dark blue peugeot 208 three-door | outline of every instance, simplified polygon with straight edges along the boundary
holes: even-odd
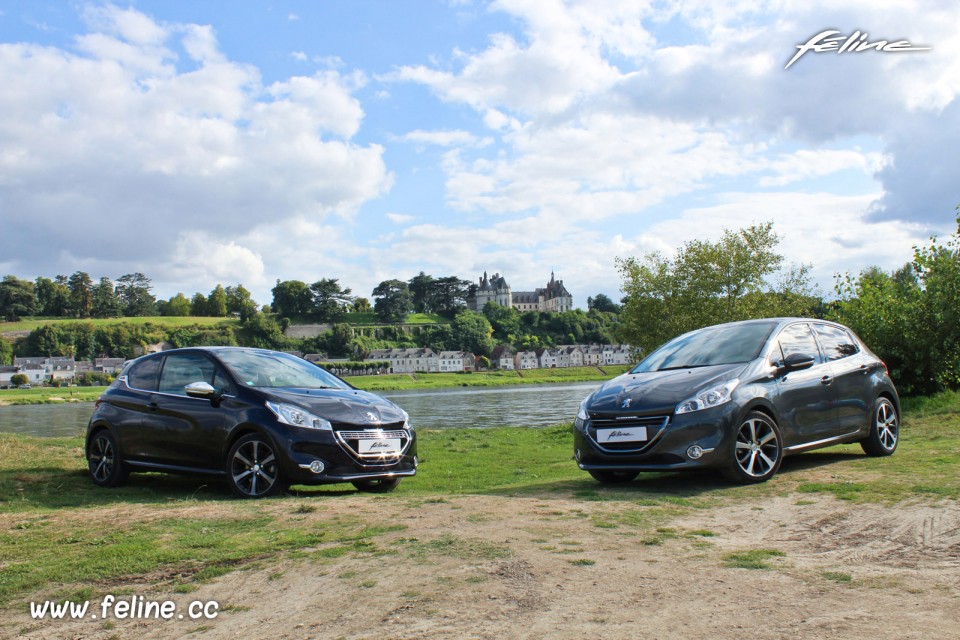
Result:
[[[360,490],[378,492],[393,490],[404,476],[414,476],[417,465],[415,433],[404,410],[382,397],[356,389],[315,364],[286,353],[237,347],[212,347],[173,350],[145,356],[129,363],[97,402],[87,430],[86,453],[91,479],[100,486],[119,486],[133,470],[207,474],[224,477],[235,494],[246,499],[270,496],[293,484],[353,483]]]

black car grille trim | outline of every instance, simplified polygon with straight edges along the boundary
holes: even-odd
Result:
[[[410,432],[403,430],[395,430],[385,431],[381,429],[359,430],[335,430],[335,434],[338,444],[349,454],[364,466],[378,466],[395,464],[403,457],[410,446],[412,439]],[[360,453],[359,442],[363,440],[379,440],[382,439],[400,439],[400,451],[390,455],[374,452]]]
[[[642,416],[615,414],[591,414],[589,427],[585,431],[588,437],[599,450],[608,453],[641,453],[649,449],[663,434],[671,416]],[[596,437],[597,429],[623,427],[628,428],[637,426],[643,426],[648,428],[648,439],[636,447],[638,443],[628,442],[601,445]],[[654,433],[650,433],[652,429]]]

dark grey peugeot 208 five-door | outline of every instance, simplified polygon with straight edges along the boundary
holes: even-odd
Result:
[[[606,382],[582,402],[574,426],[574,454],[579,466],[603,483],[628,482],[642,471],[664,471],[716,467],[734,481],[749,483],[766,481],[776,473],[784,456],[834,444],[859,442],[868,456],[893,455],[899,440],[900,398],[884,365],[850,329],[832,322],[799,318],[780,318],[738,322],[708,327],[679,336],[658,348],[627,373]]]
[[[224,477],[234,493],[247,499],[272,495],[292,484],[352,483],[360,490],[378,492],[393,490],[402,478],[417,473],[416,438],[406,413],[387,399],[356,389],[317,365],[292,355],[268,350],[229,347],[211,347],[173,350],[145,356],[130,363],[98,400],[86,432],[86,455],[91,479],[100,486],[119,486],[132,471],[159,471],[206,474]]]

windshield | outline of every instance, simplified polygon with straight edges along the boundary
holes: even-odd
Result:
[[[320,367],[296,356],[279,352],[235,350],[224,350],[216,353],[223,363],[227,366],[241,384],[247,386],[269,388],[286,388],[319,389],[327,388],[350,389],[349,385]]]
[[[745,363],[757,358],[776,324],[776,321],[725,325],[709,327],[680,336],[665,344],[641,361],[630,373],[636,373],[730,364]]]

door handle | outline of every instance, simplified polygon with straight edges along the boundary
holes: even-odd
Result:
[[[827,385],[831,384],[833,379],[832,377],[827,375],[828,376],[823,376],[820,381],[822,385]]]
[[[155,402],[150,402],[147,406],[150,411],[157,411],[159,407],[159,405]]]

